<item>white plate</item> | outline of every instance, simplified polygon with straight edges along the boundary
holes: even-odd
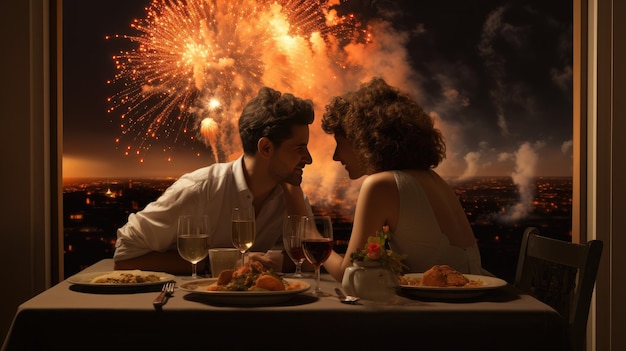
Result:
[[[163,284],[165,282],[175,280],[175,276],[167,273],[160,272],[133,270],[115,270],[117,271],[94,272],[82,273],[78,273],[68,278],[67,281],[74,284],[85,286],[119,288],[124,287],[122,288],[146,286]],[[153,282],[131,283],[95,283],[90,280],[102,275],[114,275],[121,272],[132,273],[138,275],[148,275],[152,274],[158,276],[160,280]]]
[[[499,278],[488,276],[464,274],[464,276],[473,281],[481,281],[484,283],[479,286],[463,287],[438,287],[426,286],[400,285],[400,290],[404,293],[424,298],[435,299],[447,299],[470,298],[479,296],[491,290],[500,288],[506,286],[507,282]],[[420,280],[424,273],[411,273],[404,275],[405,277]]]
[[[304,281],[284,278],[289,284],[299,284],[301,288],[291,290],[279,291],[211,291],[207,290],[208,286],[216,282],[218,278],[211,278],[207,279],[202,279],[195,281],[186,282],[180,285],[178,289],[200,295],[204,298],[213,302],[223,304],[250,305],[259,305],[274,304],[284,302],[290,299],[296,295],[310,289],[310,284]]]

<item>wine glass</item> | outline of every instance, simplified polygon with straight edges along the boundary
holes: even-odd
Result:
[[[285,217],[283,229],[283,244],[288,255],[294,263],[296,268],[294,273],[284,275],[293,278],[303,278],[311,276],[302,272],[301,267],[306,258],[302,246],[302,241],[308,217],[299,215],[289,215]]]
[[[232,210],[231,223],[232,221],[232,233],[231,231],[233,245],[241,251],[241,266],[245,264],[246,253],[254,243],[256,233],[255,214],[253,205],[246,207],[234,207]]]
[[[315,216],[309,220],[308,223],[302,245],[306,259],[315,267],[316,282],[313,294],[317,296],[331,296],[331,294],[322,291],[319,286],[320,284],[320,271],[321,267],[331,254],[333,246],[333,231],[331,219],[329,216]]]
[[[181,257],[192,264],[192,272],[191,276],[182,279],[197,279],[197,263],[207,257],[210,245],[209,224],[208,215],[183,215],[178,218],[177,233],[177,246],[179,254]]]

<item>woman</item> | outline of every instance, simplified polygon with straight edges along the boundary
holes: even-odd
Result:
[[[346,253],[343,257],[334,251],[323,266],[336,280],[341,281],[345,269],[352,265],[349,254],[364,247],[368,238],[385,225],[389,226],[391,234],[389,244],[392,251],[405,256],[404,262],[411,272],[423,272],[438,264],[447,264],[463,273],[482,274],[480,253],[469,222],[456,195],[450,186],[433,170],[445,158],[445,145],[440,131],[434,128],[433,121],[409,95],[387,84],[383,79],[375,78],[357,90],[332,99],[327,106],[322,121],[322,129],[329,134],[333,134],[337,145],[332,159],[344,165],[351,179],[356,179],[366,175],[357,199],[352,232]]]

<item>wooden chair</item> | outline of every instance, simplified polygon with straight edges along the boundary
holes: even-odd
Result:
[[[584,350],[587,324],[589,309],[603,247],[602,240],[592,240],[583,245],[540,236],[538,228],[530,227],[525,230],[519,255],[514,285],[518,288],[556,309],[569,324],[569,337],[572,349],[576,351]]]

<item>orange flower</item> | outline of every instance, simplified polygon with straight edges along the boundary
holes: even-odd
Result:
[[[372,242],[367,245],[368,255],[367,255],[370,260],[379,260],[382,256],[384,252],[383,253],[383,248],[377,243]]]
[[[383,229],[377,231],[375,235],[368,237],[366,245],[363,249],[358,249],[350,254],[351,261],[354,262],[375,261],[379,261],[382,266],[388,267],[393,270],[396,274],[401,274],[404,269],[408,267],[401,262],[407,255],[399,255],[385,248],[387,240],[391,237],[391,233],[388,226],[383,226]]]

